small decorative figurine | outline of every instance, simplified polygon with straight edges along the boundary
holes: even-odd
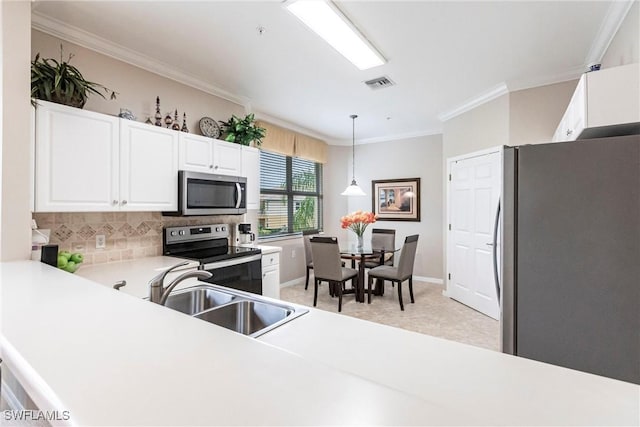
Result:
[[[171,128],[172,122],[173,124],[173,119],[171,115],[171,113],[167,113],[166,117],[165,115],[164,123],[165,123],[167,128]]]
[[[183,113],[183,122],[181,130],[183,132],[188,133],[189,131],[186,124],[186,113]]]
[[[145,124],[152,125],[154,124],[150,117],[145,121]]]
[[[156,103],[155,123],[156,126],[162,126],[162,115],[160,111],[160,103],[159,96],[157,96]]]
[[[173,123],[172,128],[174,130],[180,130],[180,126],[179,122],[177,109],[176,109]]]

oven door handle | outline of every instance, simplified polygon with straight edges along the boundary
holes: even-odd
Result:
[[[236,183],[237,202],[235,208],[240,208],[242,201],[242,189],[240,183],[236,182]]]
[[[245,256],[234,258],[227,260],[215,262],[201,266],[199,269],[209,271],[221,268],[237,265],[254,261],[261,260],[263,254],[258,254],[250,256]]]

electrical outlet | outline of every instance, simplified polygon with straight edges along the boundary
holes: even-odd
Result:
[[[96,249],[104,249],[106,246],[106,239],[105,235],[96,235]]]

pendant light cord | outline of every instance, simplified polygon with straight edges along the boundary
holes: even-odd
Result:
[[[355,182],[355,119],[359,116],[355,115],[351,115],[352,121],[352,181]]]

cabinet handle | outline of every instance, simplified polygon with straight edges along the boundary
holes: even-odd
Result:
[[[209,165],[209,168],[212,169],[213,169],[213,165]]]
[[[112,203],[113,205],[117,205],[118,204],[118,200],[113,200]]]
[[[566,135],[568,136],[572,134],[573,132],[573,130],[569,129],[566,131]]]
[[[127,204],[127,200],[123,200],[121,203],[123,206]]]
[[[266,273],[263,273],[263,277],[266,277]]]

